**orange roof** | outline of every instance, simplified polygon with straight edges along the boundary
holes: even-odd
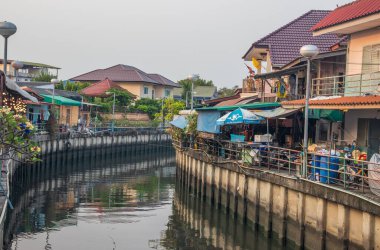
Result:
[[[322,107],[322,108],[341,109],[350,108],[355,109],[380,108],[380,96],[345,96],[347,97],[334,98],[330,99],[318,100],[309,100],[309,104],[311,108]],[[288,101],[281,102],[282,106],[289,106],[293,107],[298,106],[305,106],[305,99]]]
[[[136,96],[134,95],[125,89],[121,87],[108,78],[105,78],[105,79],[99,82],[92,84],[92,85],[81,90],[80,93],[86,96],[97,97],[105,97],[110,96],[106,94],[107,91],[113,88],[123,90],[127,92],[132,96]]]

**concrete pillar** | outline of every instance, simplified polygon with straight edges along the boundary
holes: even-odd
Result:
[[[363,227],[362,236],[362,246],[367,250],[374,249],[374,233],[375,235],[374,228],[374,216],[366,212],[363,212],[362,229]]]

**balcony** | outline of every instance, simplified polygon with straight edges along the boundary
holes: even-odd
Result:
[[[380,95],[380,72],[376,72],[374,73],[365,74],[347,75],[342,75],[329,77],[319,78],[312,79],[311,94],[312,97],[321,96],[352,96],[375,95]]]

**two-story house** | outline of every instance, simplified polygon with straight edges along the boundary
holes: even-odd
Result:
[[[23,83],[32,82],[34,78],[42,74],[48,74],[52,76],[54,78],[58,78],[58,72],[61,68],[54,66],[50,65],[41,63],[22,61],[20,61],[23,67],[19,69],[15,69],[11,64],[15,61],[13,60],[7,60],[7,77],[16,81],[19,83]],[[0,68],[3,69],[4,65],[3,59],[0,59]]]
[[[119,64],[105,69],[99,69],[71,78],[70,81],[81,82],[86,82],[95,83],[103,81],[107,78],[121,87],[125,89],[134,95],[138,98],[142,98],[159,99],[173,96],[173,89],[179,87],[179,84],[174,82],[163,76],[159,74],[149,74],[135,67],[126,65]]]
[[[327,34],[315,37],[310,29],[321,20],[328,15],[331,11],[319,10],[311,10],[290,22],[253,43],[243,57],[245,61],[250,62],[254,60],[259,62],[261,66],[254,77],[255,79],[254,88],[261,92],[260,99],[273,101],[273,96],[279,99],[297,99],[303,97],[305,92],[306,73],[305,75],[306,64],[299,52],[302,46],[308,44],[314,44],[318,46],[320,50],[319,61],[313,65],[313,69],[312,73],[315,77],[323,75],[327,71],[331,71],[344,73],[343,69],[335,68],[331,65],[322,61],[332,61],[345,62],[345,50],[341,50],[338,45],[342,44],[342,38],[335,34]],[[279,93],[279,85],[284,85],[286,93]],[[332,54],[332,47],[337,47]]]
[[[312,97],[321,96],[326,96],[323,98],[317,98],[310,100],[310,109],[331,109],[344,111],[344,121],[342,125],[343,129],[341,143],[351,144],[355,141],[364,151],[368,151],[369,156],[373,153],[379,153],[380,145],[380,42],[380,1],[376,0],[358,0],[353,2],[339,7],[324,17],[324,18],[311,28],[315,37],[331,34],[335,34],[347,38],[347,60],[345,64],[346,71],[346,75],[331,75],[326,77],[313,80],[313,90],[318,90],[311,93]],[[284,102],[284,106],[291,107],[302,106],[304,102],[303,100]]]

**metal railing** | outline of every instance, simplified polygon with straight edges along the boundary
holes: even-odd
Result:
[[[320,78],[316,78],[312,80],[311,93],[311,97],[320,96],[358,96],[367,95],[380,94],[380,72],[376,72],[374,73],[336,76]]]
[[[366,160],[355,159],[343,156],[337,156],[333,150],[326,154],[308,153],[307,158],[307,170],[303,172],[303,152],[287,148],[276,147],[266,144],[251,144],[209,139],[198,138],[193,142],[187,137],[180,139],[171,139],[174,145],[185,150],[196,150],[208,155],[209,159],[213,159],[213,162],[218,163],[225,161],[231,161],[242,165],[260,170],[264,170],[276,173],[307,179],[311,181],[333,186],[339,188],[352,191],[358,191],[362,193],[374,193],[380,196],[380,163],[372,163]],[[308,174],[302,177],[302,173]]]

